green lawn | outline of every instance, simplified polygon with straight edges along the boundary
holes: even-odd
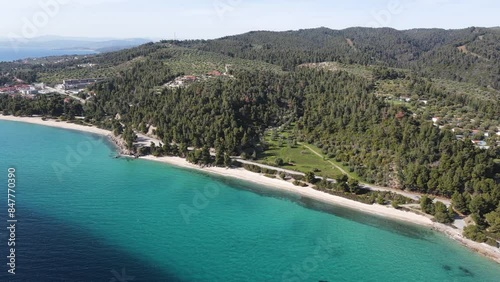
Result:
[[[361,182],[363,182],[361,178],[355,173],[354,172],[350,172],[348,167],[341,165],[343,164],[336,161],[333,159],[328,159],[325,155],[325,160],[333,163],[340,167],[345,171],[346,171],[348,176]],[[305,144],[319,154],[324,155],[322,152],[322,150],[314,145],[310,144]]]
[[[305,173],[316,170],[315,174],[322,177],[335,178],[341,175],[342,173],[328,162],[324,160],[306,148],[301,145],[294,145],[290,146],[286,140],[291,133],[286,130],[278,134],[284,139],[280,147],[277,141],[273,141],[271,138],[271,133],[267,131],[265,139],[269,145],[269,149],[262,154],[257,162],[275,166],[275,160],[279,158],[283,159],[287,165],[282,166],[282,168],[293,170]]]

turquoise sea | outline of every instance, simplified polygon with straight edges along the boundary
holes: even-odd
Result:
[[[104,140],[97,136],[59,129],[13,122],[0,121],[0,256],[1,264],[0,281],[301,281],[499,281],[500,265],[469,251],[442,235],[421,227],[364,214],[344,208],[323,206],[310,200],[278,193],[255,185],[141,160],[114,159],[114,149]],[[16,275],[7,274],[8,239],[7,221],[7,172],[9,167],[16,168]]]

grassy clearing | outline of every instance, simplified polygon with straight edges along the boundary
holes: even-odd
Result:
[[[266,142],[270,148],[260,155],[258,161],[259,163],[276,166],[276,158],[281,158],[285,163],[282,168],[306,173],[312,171],[314,171],[316,175],[329,178],[335,178],[343,174],[330,163],[315,154],[305,147],[292,141],[287,141],[293,137],[293,133],[287,129],[278,134],[278,139],[273,140],[272,132],[267,132],[265,138]]]
[[[328,163],[332,163],[341,168],[345,171],[350,178],[358,180],[359,182],[363,182],[360,176],[353,172],[350,172],[348,167],[344,166],[343,164],[338,162],[333,159],[330,159],[323,155],[322,150],[314,145],[310,144],[306,144],[307,146],[317,153],[323,156],[323,159]],[[341,172],[337,169],[338,172],[341,173]]]
[[[300,67],[307,67],[312,68],[323,69],[333,71],[344,71],[354,75],[363,77],[367,79],[372,79],[372,71],[371,67],[364,66],[355,64],[347,64],[336,62],[324,62],[320,63],[316,63],[304,64]]]

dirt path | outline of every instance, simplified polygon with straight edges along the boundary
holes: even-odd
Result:
[[[344,174],[349,175],[349,173],[347,172],[342,168],[333,162],[329,160],[326,161],[336,168]],[[298,143],[301,145],[305,147],[313,153],[323,159],[324,157],[324,156],[318,153],[310,147],[302,143]]]

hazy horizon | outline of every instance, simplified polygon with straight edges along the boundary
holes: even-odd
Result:
[[[93,41],[98,42],[120,40],[129,40],[144,39],[153,41],[168,40],[173,40],[174,38],[154,38],[143,36],[145,37],[87,37],[67,36],[61,35],[49,34],[28,39],[28,41],[38,41],[42,42],[47,41],[68,40],[77,41]],[[230,36],[235,36],[252,32],[283,32],[290,31],[309,30],[314,29],[325,28],[333,30],[343,30],[353,28],[372,28],[370,27],[355,26],[338,29],[322,26],[306,28],[295,29],[281,30],[268,30],[264,29],[260,30],[250,30],[239,33],[233,34],[228,34],[213,38],[206,39],[204,38],[176,38],[178,40],[206,40],[217,39]],[[467,27],[455,28],[449,28],[449,29],[440,27],[426,28],[421,28],[417,27],[408,29],[400,29],[389,27],[377,27],[373,29],[389,28],[394,29],[399,31],[414,30],[429,30],[433,29],[452,30],[460,30],[462,29],[473,28],[500,29],[500,26],[465,26]],[[0,37],[0,41],[8,41],[12,38],[4,37]]]
[[[56,36],[86,38],[125,39],[129,38],[166,39],[210,39],[239,34],[257,30],[282,31],[325,27],[338,30],[353,27],[387,27],[403,30],[418,28],[462,29],[473,26],[484,27],[498,27],[497,12],[500,8],[500,3],[490,0],[475,1],[427,0],[385,0],[348,2],[338,1],[314,0],[310,1],[298,0],[287,1],[279,0],[271,3],[260,0],[253,1],[233,0],[215,0],[207,1],[195,0],[188,3],[156,0],[145,1],[121,0],[28,0],[21,2],[10,2],[2,4],[3,11],[10,11],[0,18],[0,38],[19,38],[28,39],[44,36]]]

